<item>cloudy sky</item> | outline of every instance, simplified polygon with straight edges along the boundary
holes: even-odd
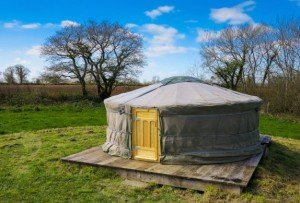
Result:
[[[144,37],[144,47],[147,58],[147,64],[140,78],[141,81],[148,80],[157,75],[161,78],[177,75],[184,75],[189,67],[199,60],[199,48],[206,38],[208,32],[212,37],[220,30],[229,25],[240,25],[246,23],[273,23],[279,18],[300,17],[300,0],[277,0],[272,1],[264,0],[250,1],[201,0],[172,1],[156,0],[127,0],[121,1],[113,0],[109,1],[95,0],[38,0],[20,0],[18,1],[2,1],[0,5],[0,72],[10,65],[22,64],[31,69],[31,78],[37,77],[46,65],[45,60],[39,56],[39,46],[50,36],[63,27],[79,25],[89,20],[103,21],[102,20],[116,21],[143,35]]]

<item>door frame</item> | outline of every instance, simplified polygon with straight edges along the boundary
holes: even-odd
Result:
[[[135,108],[133,107],[131,110],[131,131],[132,132],[131,135],[131,155],[132,159],[145,161],[154,162],[160,162],[161,148],[161,139],[160,132],[161,128],[160,123],[159,112],[157,108],[143,108],[139,107]],[[157,155],[157,160],[150,160],[139,158],[135,158],[134,145],[135,143],[134,136],[138,136],[135,134],[136,132],[135,128],[134,130],[136,119],[136,112],[138,111],[147,112],[150,110],[155,110],[157,114],[157,150],[156,150],[157,152],[156,157]]]

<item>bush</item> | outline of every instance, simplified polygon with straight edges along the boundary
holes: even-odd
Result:
[[[78,102],[83,100],[87,100],[91,102],[99,103],[101,102],[97,95],[97,91],[96,87],[92,85],[88,85],[87,88],[89,96],[87,98],[83,98],[81,92],[81,85],[36,85],[28,84],[20,85],[16,84],[12,85],[4,84],[0,84],[0,105],[16,105],[21,106],[19,105],[38,104],[52,104],[70,102]],[[114,90],[113,94],[118,94],[132,90],[137,88],[140,86],[119,86]]]
[[[244,93],[255,95],[263,99],[262,111],[266,113],[275,114],[279,114],[286,113],[295,115],[300,117],[300,79],[299,79],[292,83],[281,79],[277,79],[272,81],[264,87],[247,85],[248,86],[241,91],[246,92]]]

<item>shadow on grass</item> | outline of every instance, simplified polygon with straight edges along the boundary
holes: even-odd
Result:
[[[270,197],[276,195],[283,197],[290,193],[299,193],[294,185],[299,184],[300,170],[300,153],[299,146],[295,145],[290,142],[285,142],[285,144],[281,144],[275,139],[270,146],[268,156],[263,159],[256,170],[248,186],[244,191],[252,194],[261,195]]]

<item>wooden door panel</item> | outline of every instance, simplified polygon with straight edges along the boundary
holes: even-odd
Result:
[[[136,159],[149,160],[154,161],[158,161],[159,156],[158,151],[159,153],[158,132],[158,114],[156,109],[133,109],[133,113],[132,140],[133,158]]]

